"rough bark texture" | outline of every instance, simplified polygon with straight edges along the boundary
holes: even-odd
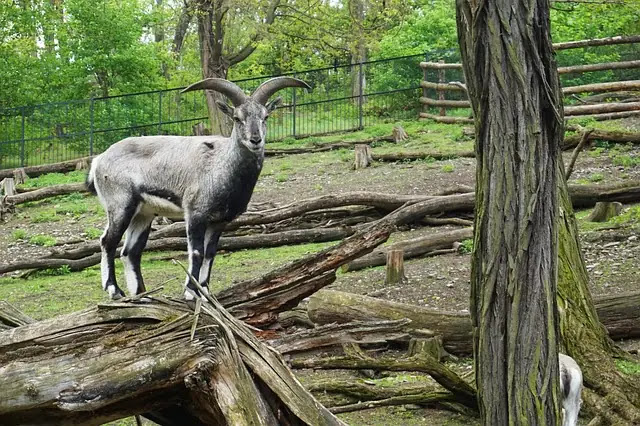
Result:
[[[354,169],[356,170],[368,167],[372,161],[371,148],[369,145],[363,144],[355,145],[354,154],[355,152]]]
[[[63,424],[96,425],[135,414],[143,414],[166,425],[218,425],[343,424],[323,407],[306,391],[278,357],[243,326],[217,306],[203,305],[196,317],[183,303],[160,298],[153,303],[113,303],[23,326],[0,333],[0,384],[3,396],[0,400],[0,424]]]
[[[404,271],[404,251],[401,249],[393,249],[387,251],[386,256],[386,270],[385,285],[404,283],[408,281]]]
[[[538,425],[557,424],[560,417],[556,294],[557,254],[556,197],[559,148],[563,137],[562,97],[550,36],[549,4],[547,0],[524,1],[491,0],[479,3],[474,0],[457,0],[458,35],[468,91],[475,117],[477,166],[476,179],[476,216],[471,278],[471,313],[474,332],[474,353],[479,407],[483,423],[489,425],[525,424]]]

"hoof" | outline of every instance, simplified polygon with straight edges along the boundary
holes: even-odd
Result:
[[[124,297],[125,296],[121,289],[116,286],[112,285],[107,286],[107,291],[111,300],[115,301],[120,299]]]

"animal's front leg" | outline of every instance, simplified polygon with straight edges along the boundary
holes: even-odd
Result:
[[[214,259],[217,252],[218,244],[224,225],[214,224],[208,226],[205,235],[205,245],[204,258],[200,271],[199,282],[207,292]]]
[[[204,256],[205,238],[207,227],[207,222],[204,216],[194,215],[186,218],[189,262],[189,271],[192,277],[199,279]],[[184,296],[186,300],[193,300],[199,292],[191,280],[189,276],[186,277],[186,287]]]

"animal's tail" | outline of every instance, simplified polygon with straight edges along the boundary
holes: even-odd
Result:
[[[97,163],[97,158],[96,156],[91,163],[91,165],[85,181],[86,186],[89,191],[95,195],[97,195],[97,192],[94,181],[95,179],[95,170]]]

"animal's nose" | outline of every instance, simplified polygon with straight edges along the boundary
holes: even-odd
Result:
[[[256,145],[260,144],[262,140],[261,139],[259,136],[254,136],[250,138],[250,142],[255,145]]]

